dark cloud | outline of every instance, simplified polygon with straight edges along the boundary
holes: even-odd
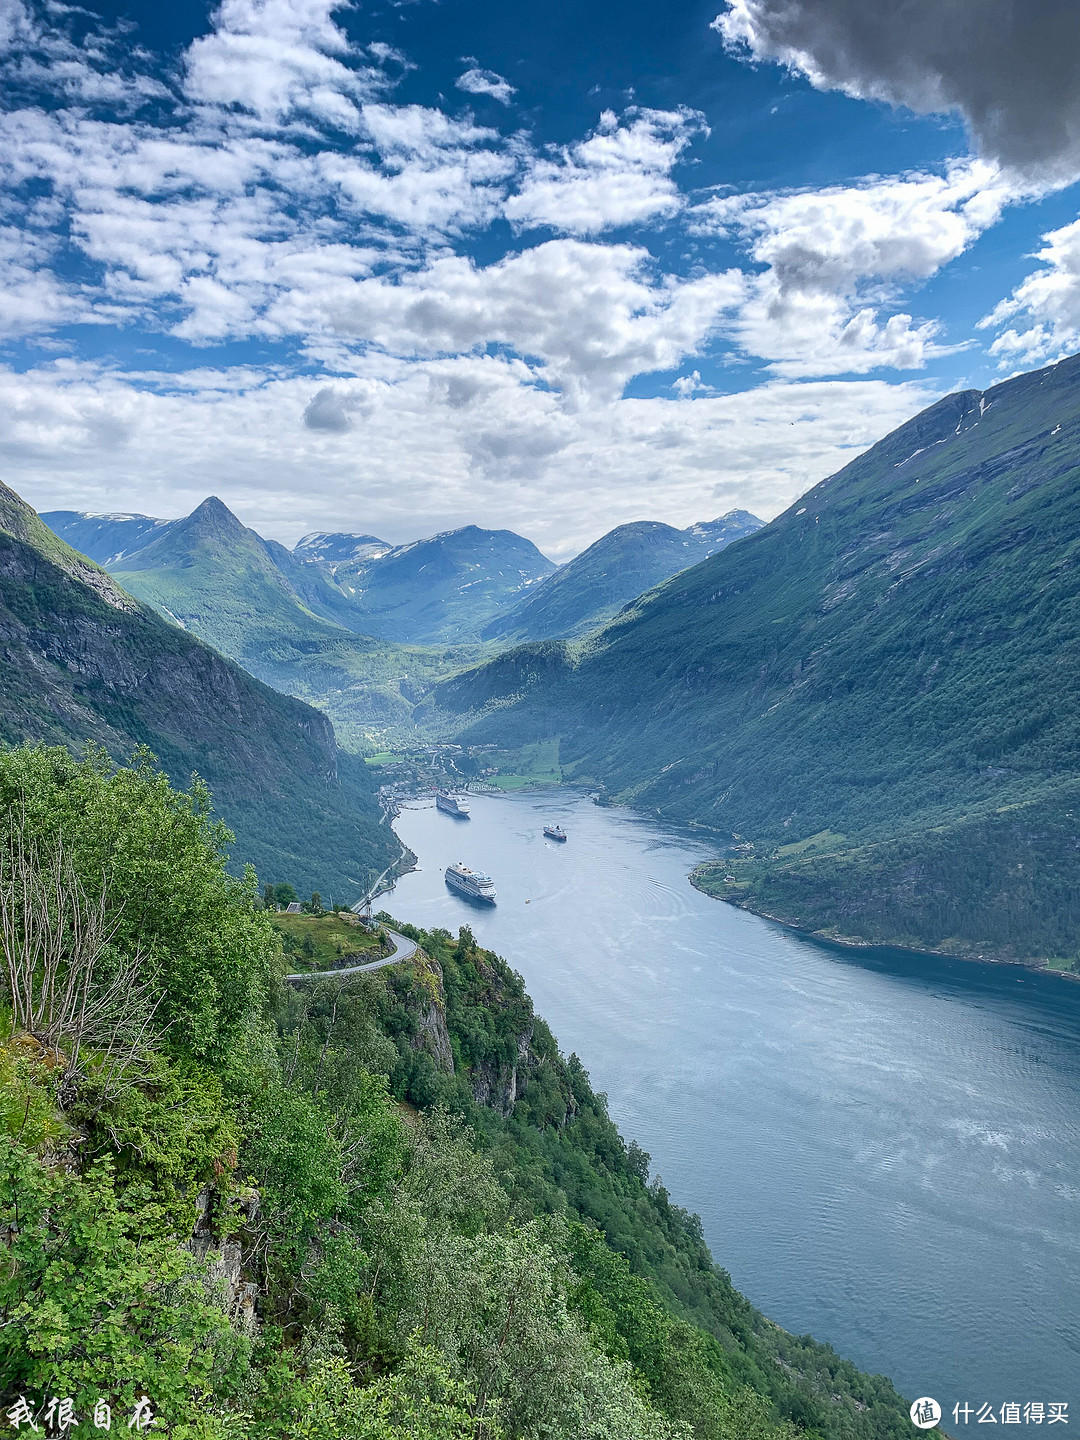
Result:
[[[312,398],[304,410],[303,423],[308,429],[334,433],[344,433],[352,428],[352,417],[359,412],[366,415],[371,407],[364,396],[348,392],[342,393],[331,387],[322,387]]]
[[[728,8],[714,23],[731,46],[746,47],[755,58],[779,61],[807,74],[815,85],[905,106],[919,113],[960,113],[981,153],[1039,183],[1057,183],[1080,177],[1080,4],[1075,0],[873,0],[728,0]]]

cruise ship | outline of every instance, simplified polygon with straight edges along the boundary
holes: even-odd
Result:
[[[470,819],[470,813],[467,803],[446,791],[436,791],[436,805],[439,810],[460,819]]]
[[[568,838],[566,833],[561,826],[548,824],[544,826],[543,832],[546,838],[561,842],[565,842]]]
[[[447,867],[444,873],[446,883],[450,888],[470,899],[495,904],[496,895],[491,878],[486,875],[473,871],[462,862],[458,862]]]

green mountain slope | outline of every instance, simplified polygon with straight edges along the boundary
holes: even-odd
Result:
[[[1080,949],[1080,356],[988,390],[951,395],[898,429],[755,535],[668,582],[604,630],[577,665],[565,656],[539,684],[532,650],[502,659],[502,672],[479,672],[441,687],[440,702],[459,711],[498,705],[471,733],[516,738],[562,734],[562,762],[604,782],[610,791],[672,818],[700,822],[754,847],[752,860],[726,861],[701,875],[703,887],[827,934],[1075,966]]]
[[[717,552],[733,541],[760,529],[763,523],[747,511],[737,510],[715,520],[680,530],[659,522],[638,522],[616,527],[575,558],[533,587],[515,604],[495,617],[482,632],[485,639],[526,641],[580,636],[614,616],[623,606],[671,576]]]
[[[291,552],[242,525],[221,501],[212,496],[187,517],[154,530],[148,543],[113,562],[110,570],[125,588],[179,626],[195,634],[281,692],[324,706],[336,721],[409,726],[414,705],[429,681],[475,660],[476,650],[415,651],[355,633],[339,617],[355,621],[352,603],[320,570],[295,558]],[[107,549],[118,537],[115,531],[100,538]]]
[[[334,610],[345,607],[336,590],[310,569],[294,563],[287,548],[267,541],[243,525],[217,497],[209,497],[187,517],[170,523],[144,545],[109,565],[110,570],[134,592],[198,633],[214,628],[213,642],[230,653],[244,644],[251,621],[256,616],[279,630],[290,627],[311,635],[322,634],[326,623],[335,624]],[[293,570],[311,582],[311,594],[302,598],[291,581]]]
[[[530,586],[557,568],[532,543],[508,530],[492,531],[472,525],[397,547],[380,556],[345,563],[327,562],[335,581],[354,606],[353,628],[387,640],[412,644],[438,644],[477,641],[488,622]],[[356,537],[322,536],[324,542],[349,540]]]
[[[54,535],[16,494],[0,485],[0,737],[6,744],[41,741],[79,749],[88,741],[98,742],[116,759],[126,759],[137,745],[149,745],[169,774],[184,783],[195,770],[212,786],[218,811],[235,831],[234,863],[252,862],[267,880],[295,874],[302,885],[351,898],[396,856],[396,847],[380,822],[371,782],[362,765],[337,751],[330,722],[316,711],[270,689],[127,594],[117,582]]]
[[[54,511],[42,516],[55,532],[75,548],[129,581],[135,593],[168,612],[170,597],[176,601],[175,617],[203,634],[208,620],[217,627],[212,642],[234,655],[239,647],[238,629],[247,633],[243,607],[253,600],[280,625],[296,602],[316,616],[355,633],[401,644],[475,643],[485,625],[524,591],[557,568],[532,543],[513,533],[468,526],[395,547],[371,535],[317,532],[306,536],[291,550],[244,527],[219,500],[212,496],[185,519],[169,521],[138,515]],[[696,533],[687,544],[702,544]],[[227,613],[217,613],[223,600]]]

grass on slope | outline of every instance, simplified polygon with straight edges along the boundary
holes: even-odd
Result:
[[[356,917],[335,913],[318,916],[302,914],[271,913],[270,920],[281,939],[284,954],[296,970],[324,970],[376,958],[381,948],[378,936],[365,929]]]
[[[353,633],[314,614],[274,582],[267,583],[261,571],[248,569],[229,575],[216,560],[174,571],[115,572],[118,581],[169,619],[201,637],[268,684],[324,709],[336,722],[382,726],[410,726],[415,703],[428,685],[473,663],[488,652],[479,646],[410,647]]]
[[[561,783],[563,775],[559,760],[559,738],[555,737],[523,746],[517,752],[496,752],[489,757],[492,764],[498,766],[499,773],[488,778],[496,788],[510,792],[534,787]]]

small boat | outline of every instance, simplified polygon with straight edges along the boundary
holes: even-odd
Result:
[[[443,875],[447,886],[470,899],[491,904],[495,903],[496,895],[491,878],[484,874],[473,871],[462,862],[447,867]]]
[[[436,791],[436,806],[441,811],[459,819],[471,819],[467,803],[446,791]]]
[[[543,832],[546,838],[561,842],[565,842],[568,838],[566,833],[561,826],[555,825],[545,825]]]

